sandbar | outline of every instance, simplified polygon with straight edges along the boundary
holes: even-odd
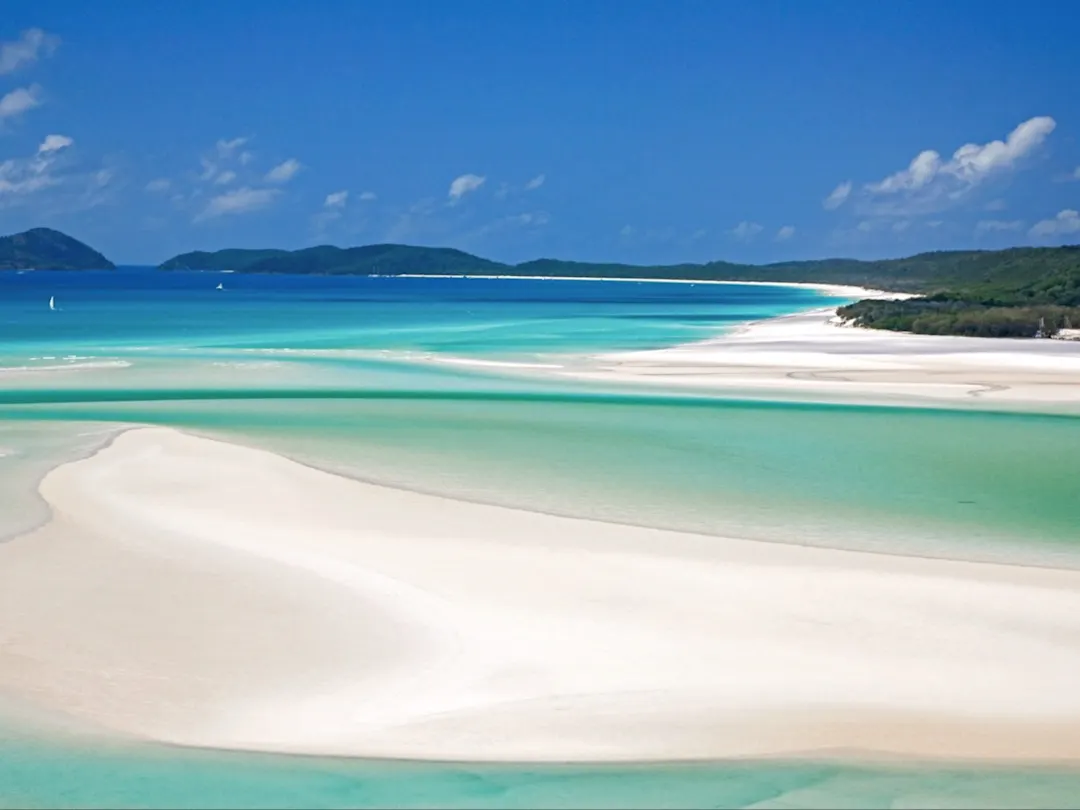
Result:
[[[546,515],[360,483],[262,450],[158,427],[124,431],[96,455],[55,468],[39,486],[54,515],[49,524],[0,546],[0,696],[71,716],[118,735],[191,746],[349,756],[478,761],[654,761],[847,753],[996,760],[1080,761],[1080,572],[854,552],[690,534]]]

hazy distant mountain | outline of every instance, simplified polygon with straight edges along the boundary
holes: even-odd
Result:
[[[85,244],[56,230],[45,228],[34,228],[24,232],[0,238],[0,270],[40,269],[45,270],[92,270],[115,269],[115,265],[102,255]]]

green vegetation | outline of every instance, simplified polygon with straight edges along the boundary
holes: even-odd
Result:
[[[491,261],[455,249],[383,244],[345,249],[323,246],[294,251],[229,249],[211,253],[197,252],[180,255],[162,264],[161,269],[218,270],[257,272],[341,274],[482,274],[584,277],[685,278],[707,280],[743,280],[789,282],[813,282],[851,285],[906,292],[931,293],[951,286],[994,282],[1027,282],[1054,271],[1077,267],[1080,262],[1080,247],[1050,248],[1022,248],[999,251],[954,251],[925,253],[907,258],[872,261],[831,259],[750,265],[719,261],[707,263],[649,266],[609,263],[604,264],[543,259],[512,265]]]
[[[160,265],[160,269],[169,270],[229,270],[242,271],[261,261],[290,254],[288,251],[276,249],[255,250],[239,249],[227,249],[214,252],[197,251],[179,255]]]
[[[0,270],[48,269],[53,270],[92,270],[115,269],[113,263],[87,245],[60,232],[47,228],[35,228],[24,232],[0,238]]]
[[[1050,254],[1027,251],[1003,251],[995,255],[1008,255],[1009,260],[985,267],[982,276],[966,282],[953,283],[927,295],[903,301],[864,300],[840,309],[838,314],[860,326],[925,334],[945,334],[990,337],[1031,337],[1037,334],[1051,336],[1063,329],[1080,328],[1080,247],[1056,249]]]
[[[332,246],[321,246],[293,251],[229,249],[212,253],[198,252],[179,255],[161,265],[163,270],[230,270],[238,272],[270,273],[388,275],[415,274],[449,275],[470,273],[481,274],[498,274],[507,272],[507,265],[486,260],[455,249],[418,247],[402,245],[383,244],[344,249]]]
[[[1031,337],[1040,329],[1049,335],[1062,328],[1080,328],[1080,246],[1053,248],[1018,248],[999,251],[947,251],[926,253],[906,258],[874,261],[832,259],[752,265],[723,262],[653,266],[602,264],[543,259],[512,265],[491,261],[458,250],[383,244],[345,249],[323,246],[294,251],[258,250],[225,250],[214,253],[188,253],[165,262],[161,269],[230,270],[239,272],[391,275],[412,274],[441,275],[479,274],[529,276],[601,277],[831,283],[919,294],[917,298],[901,301],[865,300],[841,309],[840,314],[861,326],[933,334]]]
[[[383,244],[348,248],[321,246],[294,251],[231,249],[181,254],[160,265],[161,270],[207,270],[264,273],[392,275],[492,275],[678,279],[830,283],[913,293],[919,296],[901,301],[866,300],[841,308],[838,314],[860,326],[928,334],[950,334],[995,337],[1030,337],[1038,333],[1052,335],[1062,329],[1080,329],[1080,245],[1055,248],[1017,248],[999,251],[947,251],[926,253],[906,258],[874,261],[832,259],[752,265],[723,262],[651,266],[542,259],[513,265],[487,260],[456,249]],[[53,229],[37,228],[0,239],[0,269],[115,269],[111,262],[85,244]]]

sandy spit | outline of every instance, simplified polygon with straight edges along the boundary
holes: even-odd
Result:
[[[40,490],[55,513],[51,524],[0,547],[0,695],[125,734],[183,745],[377,757],[502,761],[667,760],[855,751],[921,757],[1080,760],[1080,572],[886,556],[718,538],[562,518],[379,487],[324,473],[270,453],[159,428],[127,431],[95,456],[61,466],[45,477]]]

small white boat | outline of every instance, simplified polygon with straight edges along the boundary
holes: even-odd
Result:
[[[218,290],[224,290],[223,284],[219,283],[216,288]]]
[[[56,309],[55,302],[55,297],[51,296],[49,300],[49,309],[53,311],[57,310]]]

